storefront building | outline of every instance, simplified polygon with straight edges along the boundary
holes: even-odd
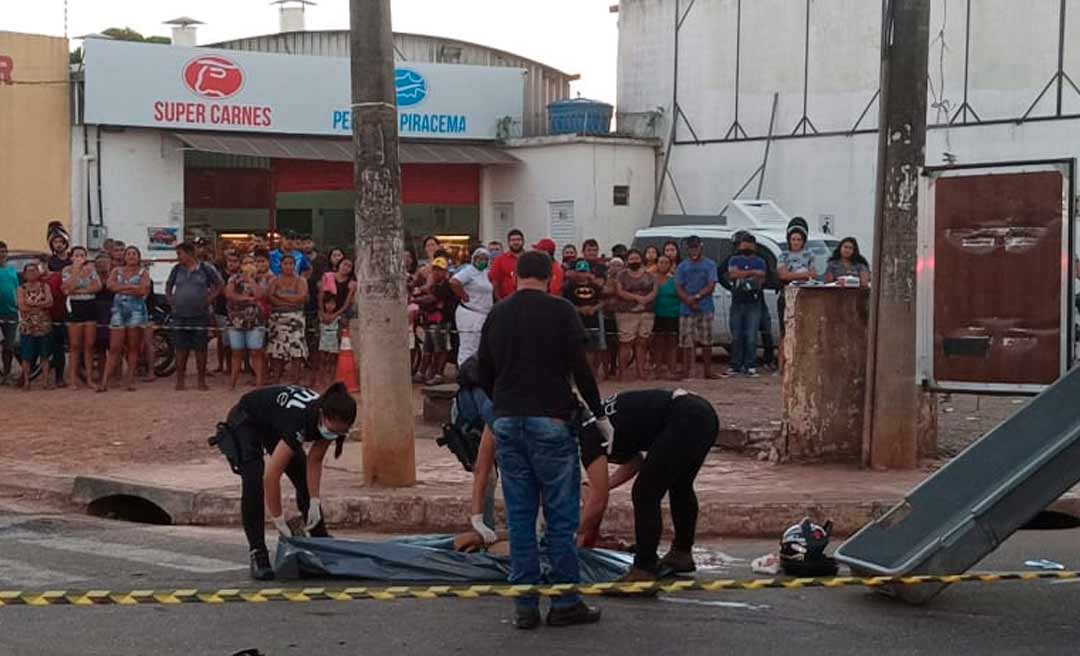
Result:
[[[47,224],[55,219],[69,226],[69,196],[62,192],[69,187],[69,139],[68,52],[66,39],[0,31],[0,239],[12,249],[46,251]]]
[[[314,33],[293,32],[221,44],[222,48],[194,48],[89,39],[86,44],[84,69],[78,73],[74,90],[77,124],[71,139],[73,170],[83,166],[86,178],[72,188],[76,241],[83,234],[92,248],[107,236],[144,247],[152,257],[168,258],[176,241],[197,235],[217,242],[251,242],[275,231],[310,235],[322,251],[355,243],[349,60],[336,46],[348,32]],[[535,108],[568,96],[571,76],[514,56],[483,60],[480,45],[455,56],[461,63],[449,63],[445,42],[429,61],[399,61],[396,71],[403,209],[407,242],[418,248],[425,235],[436,235],[461,254],[482,241],[503,237],[511,227],[522,227],[536,240],[560,227],[565,242],[609,234],[606,224],[614,222],[624,242],[649,221],[657,146],[654,140],[546,137],[546,117]],[[613,201],[612,185],[626,187],[633,181],[635,206]],[[395,35],[400,49],[421,50],[418,39],[443,40],[415,35]],[[290,40],[324,56],[285,54]],[[575,232],[567,230],[566,203],[578,207]]]

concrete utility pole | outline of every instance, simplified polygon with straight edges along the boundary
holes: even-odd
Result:
[[[916,381],[916,325],[917,219],[918,184],[925,159],[930,0],[886,0],[883,11],[881,84],[873,273],[863,448],[864,465],[877,469],[916,468],[921,394]]]
[[[353,343],[360,370],[362,397],[360,418],[364,480],[367,485],[408,486],[416,484],[414,418],[408,351],[403,228],[395,82],[390,0],[350,0],[351,37],[352,121],[355,156],[354,178],[357,273],[359,286],[357,301],[358,320],[354,322]]]

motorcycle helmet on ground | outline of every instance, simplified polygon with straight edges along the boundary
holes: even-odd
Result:
[[[801,522],[788,528],[782,536],[780,554],[781,566],[786,576],[809,577],[834,576],[838,573],[838,567],[835,560],[825,554],[832,528],[831,520],[826,522],[824,526],[816,525],[808,518],[804,518]]]

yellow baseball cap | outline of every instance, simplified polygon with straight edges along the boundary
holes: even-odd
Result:
[[[442,257],[436,257],[432,262],[432,267],[439,268],[444,270],[448,270],[448,262],[446,258]]]

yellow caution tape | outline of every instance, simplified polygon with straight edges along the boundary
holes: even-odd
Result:
[[[875,588],[891,585],[911,586],[932,584],[991,583],[999,582],[1080,579],[1080,571],[1057,571],[1053,572],[994,572],[938,576],[920,575],[889,577],[774,578],[741,580],[683,580],[629,583],[534,585],[489,585],[413,587],[403,586],[381,587],[228,589],[208,590],[189,589],[112,591],[104,590],[73,591],[57,590],[44,591],[0,590],[0,606],[71,606],[296,602],[456,598],[475,599],[483,597],[560,596],[573,593],[588,595],[618,594],[623,595],[639,595],[696,591],[713,592],[748,590],[862,587]]]

